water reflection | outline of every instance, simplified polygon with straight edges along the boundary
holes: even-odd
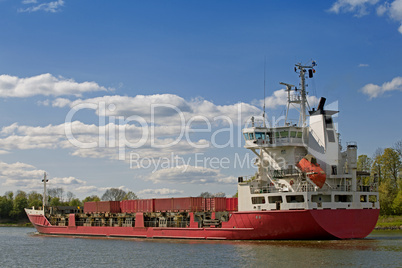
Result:
[[[81,266],[87,265],[93,267],[117,265],[122,266],[129,265],[138,260],[145,266],[170,266],[175,267],[179,266],[207,267],[211,266],[218,267],[294,267],[353,266],[372,267],[377,266],[402,267],[402,231],[376,231],[366,238],[357,240],[290,241],[229,241],[152,239],[112,238],[94,238],[47,236],[31,233],[27,238],[27,231],[18,230],[13,235],[4,233],[2,238],[19,236],[21,240],[9,240],[10,246],[16,243],[23,249],[17,256],[30,252],[30,257],[34,254],[39,256],[45,252],[49,252],[56,260],[60,259],[60,263]],[[86,252],[87,259],[76,260],[70,256],[80,255],[81,252]],[[21,246],[29,240],[29,250]],[[24,258],[24,266],[29,266],[26,260],[33,260],[31,258]],[[7,253],[13,256],[12,252]]]
[[[398,231],[392,230],[394,231],[375,231],[365,239],[341,240],[264,240],[252,241],[254,240],[244,241],[202,240],[174,239],[158,239],[136,238],[126,238],[110,237],[112,238],[98,237],[68,236],[64,238],[71,238],[101,240],[116,240],[151,243],[186,244],[206,244],[229,245],[246,249],[248,248],[263,247],[267,249],[272,247],[277,249],[282,248],[299,248],[310,249],[333,250],[350,250],[354,251],[359,250],[366,250],[376,251],[380,250],[401,251],[402,253],[402,230]],[[29,234],[33,236],[52,237],[60,238],[61,236],[43,235],[36,232]],[[383,241],[387,241],[387,243],[383,243]]]

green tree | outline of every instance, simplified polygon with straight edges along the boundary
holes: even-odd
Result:
[[[131,200],[138,199],[138,198],[137,196],[134,192],[130,191],[124,196],[123,200]]]
[[[399,155],[402,159],[402,140],[398,140],[400,141],[396,142],[393,148]]]
[[[100,198],[96,195],[93,195],[85,197],[83,201],[82,201],[83,203],[87,202],[91,202],[100,201]]]
[[[378,180],[379,184],[379,191],[381,210],[381,214],[383,215],[400,214],[402,210],[402,194],[401,171],[402,165],[401,158],[398,152],[391,148],[387,148],[380,152],[377,150],[374,161],[372,165],[372,172]]]
[[[394,214],[398,215],[402,215],[402,180],[400,177],[398,180],[399,189],[397,194],[394,200],[392,206]]]
[[[24,208],[27,208],[28,206],[28,201],[27,194],[23,191],[17,191],[17,193],[13,201],[13,208],[11,212],[10,213],[10,217],[14,219],[19,219],[23,217],[25,217],[25,213]]]
[[[6,193],[5,195],[0,197],[0,219],[8,219],[13,208],[13,199],[10,199],[8,195]]]
[[[77,207],[82,205],[81,201],[77,198],[72,198],[69,203],[68,205],[70,206],[74,206]]]
[[[213,197],[213,194],[212,194],[208,192],[203,192],[198,196],[201,197],[205,198],[209,198]]]
[[[362,174],[367,173],[367,175],[361,175],[362,184],[367,186],[370,180],[370,175],[369,177],[370,172],[373,162],[371,158],[366,155],[360,155],[358,156],[357,165],[357,171],[361,173]]]
[[[59,202],[62,202],[63,198],[64,189],[61,187],[57,187],[59,188],[49,188],[48,191],[48,195],[50,198],[50,199],[54,198],[58,198]]]
[[[394,214],[394,209],[393,204],[394,200],[397,195],[397,193],[396,189],[392,184],[390,179],[384,179],[381,183],[379,187],[379,199],[381,208],[380,213],[382,215],[390,215]]]
[[[33,207],[38,208],[42,207],[43,200],[43,196],[35,191],[33,191],[28,194],[28,207]]]
[[[399,176],[399,172],[402,166],[402,165],[399,154],[393,149],[391,148],[386,148],[383,153],[381,157],[382,158],[383,174],[384,178],[388,178],[391,179],[391,183],[396,187],[398,187],[397,181]]]
[[[226,194],[223,192],[220,192],[213,194],[213,197],[226,197]]]
[[[372,165],[371,172],[372,175],[379,184],[382,182],[383,178],[383,165],[382,150],[381,153],[375,153],[373,163]],[[377,149],[377,152],[380,150],[378,149]]]
[[[102,195],[101,200],[106,201],[119,201],[123,200],[127,193],[124,190],[116,188],[109,188],[111,189],[107,189],[105,193]]]
[[[49,206],[53,207],[56,206],[60,206],[65,205],[60,201],[59,197],[53,197],[50,199]]]
[[[71,202],[70,201],[75,198],[75,195],[70,191],[69,190],[66,194],[67,198],[67,202]]]
[[[372,164],[373,164],[373,160],[369,157],[366,155],[360,155],[358,156],[357,165],[357,170],[359,171],[370,172]]]

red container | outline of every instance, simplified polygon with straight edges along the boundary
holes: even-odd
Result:
[[[129,205],[128,201],[130,200],[122,200],[124,201],[120,201],[120,208],[122,213],[128,213],[129,211]]]
[[[217,212],[220,211],[225,211],[226,209],[226,197],[217,197],[213,198],[214,200],[214,210],[212,210]]]
[[[97,202],[86,202],[84,205],[84,212],[87,213],[118,213],[121,211],[120,208],[120,201],[99,201]]]
[[[132,213],[137,212],[137,208],[138,200],[129,200],[129,211]]]
[[[237,197],[235,198],[226,198],[226,211],[238,211],[238,199]]]
[[[126,213],[130,213],[137,212],[137,200],[124,200],[120,202],[121,212]]]
[[[137,211],[135,212],[154,212],[154,199],[140,199],[135,201],[137,201]]]
[[[84,213],[92,213],[97,212],[97,202],[85,202],[84,205]]]
[[[195,212],[202,211],[204,210],[203,203],[204,198],[202,197],[192,197],[191,200],[192,200],[191,209],[190,211]]]
[[[154,199],[155,211],[156,212],[169,212],[173,211],[173,198],[161,198],[159,199]]]
[[[203,199],[205,198],[199,197],[186,197],[184,198],[173,198],[173,211],[180,212],[193,212],[202,211],[204,210],[204,206]]]
[[[102,213],[120,213],[120,201],[101,201],[97,202],[97,212]]]
[[[214,197],[212,198],[205,198],[205,210],[208,211],[216,212],[221,211],[225,211],[226,209],[226,197]]]

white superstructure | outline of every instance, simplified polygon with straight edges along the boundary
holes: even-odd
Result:
[[[299,89],[290,84],[280,83],[286,86],[288,94],[288,108],[283,126],[266,126],[265,122],[258,125],[252,117],[250,127],[243,129],[243,133],[245,140],[245,148],[250,149],[257,157],[258,172],[251,178],[239,177],[238,191],[239,201],[239,211],[262,210],[344,209],[379,209],[379,201],[376,182],[372,182],[364,185],[357,175],[357,144],[353,142],[347,144],[346,150],[342,150],[340,139],[333,118],[337,111],[324,110],[325,98],[321,98],[317,109],[310,110],[308,105],[305,79],[307,75],[311,79],[314,72],[315,61],[311,66],[295,65],[295,71],[298,72],[301,80]],[[297,105],[300,116],[298,124],[291,123],[288,119],[290,105]]]

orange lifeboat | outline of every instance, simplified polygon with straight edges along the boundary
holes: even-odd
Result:
[[[323,169],[317,163],[316,158],[309,154],[302,159],[301,159],[297,165],[299,169],[303,172],[308,174],[307,175],[313,183],[314,183],[320,188],[322,188],[326,180],[326,175]]]

